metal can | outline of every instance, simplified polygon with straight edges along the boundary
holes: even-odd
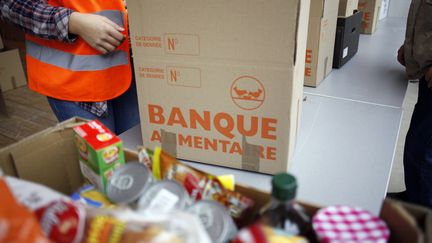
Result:
[[[178,183],[172,180],[163,180],[155,183],[150,186],[140,198],[137,205],[137,209],[142,212],[157,213],[166,213],[170,212],[175,209],[181,210],[185,209],[189,205],[190,199],[188,194],[184,187]]]
[[[218,243],[227,242],[235,236],[237,232],[237,228],[227,210],[224,206],[217,202],[209,200],[202,200],[196,202],[188,208],[188,212],[190,212],[198,216],[208,233],[213,242]]]
[[[132,203],[138,199],[142,195],[152,182],[153,178],[151,173],[149,169],[144,165],[138,162],[129,162],[116,169],[110,179],[107,190],[107,196],[109,200],[115,203],[121,204],[125,204]]]

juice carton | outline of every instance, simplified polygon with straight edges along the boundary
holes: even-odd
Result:
[[[74,128],[75,133],[75,142],[78,148],[79,157],[81,170],[85,178],[87,179],[101,191],[106,192],[108,181],[114,170],[125,163],[122,141],[107,128],[97,120],[95,120]]]

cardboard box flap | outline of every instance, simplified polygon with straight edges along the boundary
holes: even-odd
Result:
[[[73,162],[78,160],[72,129],[60,131],[46,134],[36,141],[29,142],[22,146],[11,150],[11,154],[17,171],[18,177],[43,184],[63,193],[69,194],[80,185],[82,184],[81,173],[77,162]]]
[[[393,203],[392,204],[393,207],[397,207],[398,211],[403,212],[403,215],[406,221],[408,221],[412,227],[415,227],[415,231],[419,233],[419,242],[432,242],[432,209],[419,205],[408,203],[402,201],[392,200],[386,200]],[[413,229],[409,229],[411,230],[407,231],[412,233]]]
[[[71,127],[81,124],[83,120],[74,118],[59,124],[56,127],[50,128],[31,136],[17,143],[0,150],[0,165],[6,174],[37,182],[48,186],[63,193],[68,194],[81,185],[82,181],[81,173],[77,162],[78,158],[74,141],[73,131]]]
[[[409,242],[416,243],[420,243],[424,242],[424,238],[422,232],[418,228],[416,222],[402,206],[402,205],[395,203],[391,200],[385,199],[381,211],[380,217],[386,222],[390,230],[390,242],[400,243]]]
[[[234,2],[229,0],[211,1],[194,0],[182,1],[154,1],[144,6],[142,1],[128,1],[129,16],[134,54],[148,57],[185,58],[211,59],[222,63],[227,60],[235,61],[239,63],[247,62],[270,63],[283,63],[287,65],[292,65],[295,49],[296,23],[300,0],[274,0],[270,5],[267,1],[249,0],[238,0]],[[146,16],[142,16],[142,12],[146,12]]]

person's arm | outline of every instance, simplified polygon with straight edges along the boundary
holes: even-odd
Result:
[[[404,66],[406,65],[405,61],[404,46],[403,44],[399,49],[398,52],[397,59],[400,64]]]
[[[0,9],[0,17],[4,20],[13,24],[24,30],[27,33],[29,33],[44,39],[58,40],[65,42],[73,42],[77,37],[69,34],[69,17],[73,12],[72,10],[61,7],[54,7],[49,5],[43,0],[3,0]]]
[[[18,26],[27,32],[44,39],[53,39],[65,42],[73,42],[78,35],[92,47],[100,52],[104,54],[113,51],[121,44],[124,39],[122,32],[124,29],[105,17],[100,15],[79,13],[63,7],[54,7],[47,4],[45,0],[2,0],[2,5],[0,8],[0,16],[1,18]]]
[[[124,41],[125,37],[121,32],[125,30],[107,18],[103,16],[92,14],[86,14],[75,12],[70,15],[69,28],[69,33],[78,35],[82,38],[91,46],[95,49],[104,54],[113,51]]]

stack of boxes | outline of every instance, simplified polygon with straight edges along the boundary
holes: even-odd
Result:
[[[381,1],[384,5],[388,6],[388,0],[339,0],[335,1],[323,0],[311,1],[307,46],[305,63],[305,86],[316,87],[329,75],[333,68],[340,68],[345,64],[357,53],[359,44],[360,34],[372,34],[376,31],[378,21],[380,17],[385,18],[386,12],[380,14]]]
[[[379,17],[380,15],[381,4],[382,0],[359,0],[358,6],[358,10],[363,12],[363,16],[361,29],[361,33],[364,34],[372,34],[376,31]]]
[[[308,34],[306,56],[305,79],[305,85],[308,86],[317,87],[321,81],[325,79],[328,76],[332,69],[334,45],[335,41],[336,27],[337,18],[338,14],[339,0],[332,1],[326,0],[317,0],[311,1]]]
[[[358,0],[340,0],[337,24],[336,36],[334,53],[333,64],[333,68],[340,68],[345,64],[357,53],[358,49],[360,35],[360,31],[363,13],[356,10],[358,5]]]

